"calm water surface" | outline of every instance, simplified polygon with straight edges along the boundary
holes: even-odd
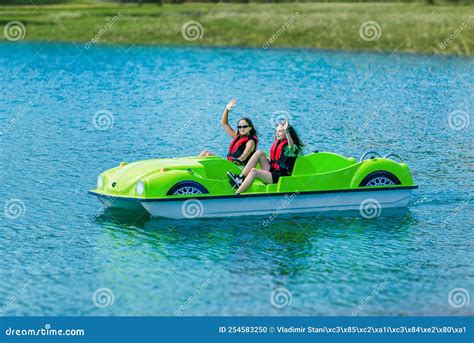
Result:
[[[473,142],[474,70],[473,59],[422,56],[278,50],[171,48],[147,47],[94,47],[87,51],[80,45],[29,43],[21,44],[0,44],[0,178],[0,203],[6,210],[0,213],[0,315],[437,315],[474,314],[473,301],[463,306],[466,295],[474,297],[473,191]],[[224,156],[229,140],[218,121],[225,105],[232,96],[239,102],[231,118],[233,126],[241,115],[251,116],[260,134],[261,148],[268,149],[272,141],[271,117],[288,112],[307,145],[306,150],[330,151],[358,158],[366,149],[399,153],[411,167],[419,188],[414,195],[408,212],[384,215],[371,221],[355,216],[333,217],[329,216],[277,217],[270,225],[262,228],[262,218],[176,221],[114,211],[101,212],[97,200],[86,193],[95,186],[97,174],[122,162],[149,158],[193,155],[206,148]],[[95,301],[108,307],[95,306],[92,295],[100,288],[109,289]],[[92,123],[96,112],[114,120]],[[448,294],[457,287],[455,296],[448,302]]]

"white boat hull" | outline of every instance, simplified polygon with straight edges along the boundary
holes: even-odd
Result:
[[[110,196],[108,196],[101,194],[89,192],[96,196],[104,207],[105,208],[118,208],[133,211],[144,211],[144,209],[140,202],[140,200],[136,198],[125,198]]]
[[[372,218],[380,215],[383,209],[394,208],[402,208],[407,206],[412,191],[412,187],[393,189],[380,189],[333,192],[295,193],[280,195],[276,194],[268,195],[251,195],[237,196],[188,198],[182,199],[158,199],[142,200],[141,204],[152,216],[176,219],[193,218],[226,217],[254,215],[275,215],[291,213],[300,213],[338,211],[360,211],[361,217]]]

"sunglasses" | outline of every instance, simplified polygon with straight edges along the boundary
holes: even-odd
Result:
[[[237,126],[239,130],[240,129],[245,129],[249,127],[248,125],[244,125],[242,126]]]

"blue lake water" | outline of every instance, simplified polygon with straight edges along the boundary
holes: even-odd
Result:
[[[317,51],[146,47],[94,47],[89,50],[74,44],[21,43],[0,45],[0,205],[4,209],[0,214],[0,315],[419,315],[474,315],[473,168],[474,59],[463,58]],[[100,203],[86,192],[94,187],[98,173],[122,162],[151,158],[194,155],[207,148],[223,156],[230,140],[219,125],[222,109],[232,97],[239,101],[230,118],[233,126],[241,115],[251,116],[259,132],[261,148],[268,150],[272,141],[271,117],[287,112],[306,144],[306,151],[330,151],[358,158],[365,150],[399,153],[411,167],[418,188],[407,212],[382,216],[371,220],[353,216],[308,216],[278,217],[265,228],[258,218],[178,221],[158,219],[115,211],[100,212]],[[107,115],[99,122],[93,120],[96,113]]]

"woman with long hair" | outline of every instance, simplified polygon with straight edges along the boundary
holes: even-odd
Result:
[[[290,176],[297,156],[302,154],[302,149],[304,145],[294,128],[287,121],[277,124],[275,135],[275,139],[270,150],[270,160],[266,157],[263,151],[259,150],[253,155],[240,175],[238,175],[228,172],[227,174],[233,187],[237,189],[236,194],[246,192],[256,178],[267,184],[277,183],[281,176]],[[254,168],[259,165],[260,169]]]
[[[247,164],[256,150],[258,142],[257,132],[253,125],[252,121],[247,117],[243,117],[239,120],[236,132],[230,125],[228,119],[229,113],[237,103],[233,98],[227,105],[222,115],[221,124],[226,132],[232,137],[227,156],[228,160],[238,165],[243,165]],[[214,154],[204,149],[199,156],[214,156]]]

